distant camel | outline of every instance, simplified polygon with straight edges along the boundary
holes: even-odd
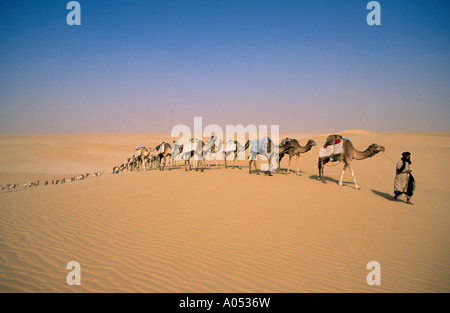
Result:
[[[185,161],[185,171],[188,171],[187,167],[189,166],[189,171],[193,170],[192,169],[190,161],[193,157],[194,163],[195,171],[199,171],[199,168],[202,173],[204,170],[200,165],[202,164],[203,156],[203,150],[205,146],[204,142],[202,140],[195,138],[191,138],[189,141],[183,144],[182,152],[183,158]]]
[[[206,160],[215,160],[216,166],[216,167],[220,166],[218,164],[218,157],[223,150],[223,140],[221,140],[217,141],[217,137],[214,136],[214,141],[212,147],[209,147],[210,142],[213,140],[213,136],[212,138],[206,145],[205,143],[204,154],[205,163],[209,168],[210,164],[206,164]]]
[[[83,180],[87,178],[90,174],[88,173],[84,175],[82,174],[76,177],[76,180]],[[63,180],[57,180],[57,182],[61,182]]]
[[[7,184],[6,189],[9,190],[15,190],[17,186],[18,188],[19,184],[20,183],[15,183],[17,184]]]
[[[164,170],[164,166],[165,168],[167,158],[169,157],[169,161],[170,161],[171,155],[171,145],[167,143],[163,142],[161,144],[155,147],[156,153],[156,159],[158,163],[159,169],[160,170]],[[170,166],[169,164],[169,168],[170,170]]]
[[[236,167],[235,166],[236,159],[238,159],[238,165],[238,168],[241,169],[240,162],[241,160],[239,159],[238,158],[238,154],[248,149],[250,141],[248,139],[244,146],[241,145],[239,141],[233,140],[229,140],[225,145],[223,149],[223,155],[226,169],[228,168],[227,163],[227,159],[232,155],[234,156],[234,160],[232,168]]]
[[[182,153],[183,147],[183,145],[179,144],[178,140],[174,141],[171,147],[171,164],[172,166],[176,166],[178,161],[181,161],[183,157]]]
[[[287,170],[288,174],[290,171],[289,167],[290,168],[292,157],[296,156],[296,170],[297,176],[299,173],[298,160],[301,154],[309,152],[312,148],[313,147],[317,145],[315,141],[311,140],[310,139],[304,147],[302,147],[296,139],[285,138],[280,144],[280,147],[282,147],[289,142],[291,143],[293,147],[284,152],[279,154],[279,161],[281,164],[281,161],[284,156],[285,155],[289,155],[289,162]]]
[[[351,164],[353,160],[363,160],[372,157],[380,152],[384,152],[385,148],[377,144],[373,144],[368,147],[365,151],[360,151],[356,150],[352,143],[348,140],[343,139],[341,135],[332,135],[327,138],[327,144],[329,144],[335,140],[340,139],[344,140],[343,145],[343,153],[338,154],[334,156],[335,161],[339,161],[345,164],[340,178],[339,185],[342,186],[343,184],[342,182],[344,174],[347,168],[350,169],[355,186],[355,189],[360,189],[357,183]],[[318,166],[319,170],[319,180],[325,183],[324,174],[324,167],[326,163],[330,162],[333,156],[328,156],[330,157],[319,158]]]
[[[145,171],[146,171],[146,161],[149,156],[151,150],[148,148],[144,146],[139,146],[137,150],[135,151],[134,155],[134,159],[136,163],[136,167],[139,171],[141,169]]]
[[[293,147],[292,141],[286,142],[284,146],[280,147],[276,147],[272,140],[268,136],[258,140],[254,140],[250,143],[249,154],[249,174],[252,174],[251,167],[252,163],[254,164],[255,170],[259,176],[259,173],[256,165],[256,161],[257,155],[261,155],[266,157],[268,161],[268,168],[266,172],[265,170],[265,175],[272,176],[271,171],[271,166],[273,157],[278,157],[279,153],[284,153]],[[278,162],[279,167],[279,159]]]
[[[39,180],[32,182],[28,182],[24,184],[24,188],[27,189],[28,187],[28,189],[34,186],[35,187],[37,187],[39,184]]]

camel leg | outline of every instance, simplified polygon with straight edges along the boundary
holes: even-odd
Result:
[[[354,180],[355,185],[355,189],[359,190],[360,189],[361,189],[357,183],[355,175],[353,170],[351,166],[350,165],[349,163],[348,167],[350,168],[353,180]]]
[[[299,161],[299,155],[296,156],[296,161],[297,175],[301,175],[299,172],[298,159]]]
[[[196,171],[198,171],[200,169],[201,172],[205,172],[204,171],[203,165],[204,166],[202,162],[202,158],[199,158],[199,160],[197,160],[197,164]]]
[[[268,170],[264,173],[268,176],[273,176],[271,172],[271,163],[272,157],[269,157],[268,160]]]
[[[343,184],[343,180],[344,174],[348,166],[346,163],[343,168],[343,169],[340,180],[338,184],[340,185],[338,186],[342,186]]]
[[[326,183],[325,179],[324,178],[324,168],[326,163],[328,163],[329,159],[319,159],[318,163],[319,175],[318,180],[324,183]]]
[[[320,158],[319,157],[318,165],[318,169],[319,173],[318,180],[320,181],[322,177],[322,172],[323,164]]]
[[[292,156],[290,155],[289,154],[289,159],[287,171],[288,175],[290,172],[290,168]]]
[[[249,174],[252,174],[251,169],[252,161],[254,161],[250,159],[249,162]]]

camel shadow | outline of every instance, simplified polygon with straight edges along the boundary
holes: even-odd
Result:
[[[327,182],[333,182],[337,184],[339,183],[339,181],[335,179],[330,177],[324,176],[324,180]],[[311,175],[309,178],[313,180],[319,181],[319,176],[317,175]]]
[[[371,191],[376,195],[390,201],[395,202],[393,195],[392,195],[388,193],[382,192],[372,189]]]
[[[289,174],[288,171],[288,169],[286,168],[280,168],[278,172],[277,173]],[[290,173],[296,174],[297,173],[296,170],[294,170],[290,169]],[[303,174],[306,172],[300,170],[299,172],[301,176]]]

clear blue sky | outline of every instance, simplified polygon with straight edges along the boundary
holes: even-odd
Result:
[[[380,0],[382,25],[369,27],[366,22],[366,0],[319,0],[269,1],[227,0],[155,1],[81,0],[81,26],[67,26],[67,1],[36,1],[0,0],[0,133],[103,132],[169,132],[174,125],[180,123],[191,124],[194,116],[203,116],[204,124],[280,124],[280,131],[315,131],[322,132],[362,128],[375,131],[450,131],[450,1]]]

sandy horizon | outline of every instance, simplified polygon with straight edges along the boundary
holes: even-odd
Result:
[[[241,161],[242,169],[224,169],[223,162],[202,172],[185,172],[183,167],[163,171],[155,170],[110,174],[112,167],[120,164],[133,153],[134,147],[141,144],[153,146],[170,139],[170,134],[97,133],[65,134],[0,134],[0,185],[20,182],[19,188],[13,192],[0,191],[0,292],[384,292],[450,292],[450,242],[449,237],[450,207],[445,200],[450,190],[446,181],[450,171],[442,161],[450,156],[450,132],[428,133],[378,133],[361,130],[336,132],[350,138],[357,149],[363,150],[374,142],[386,146],[386,156],[397,162],[404,150],[413,153],[413,169],[417,183],[413,206],[392,200],[395,165],[383,154],[353,164],[361,190],[355,190],[351,176],[347,173],[342,187],[337,185],[343,165],[325,167],[326,185],[317,181],[318,146],[300,157],[300,175],[278,172],[272,177],[248,174],[248,161]],[[104,170],[106,175],[62,185],[43,186],[44,181]],[[66,264],[74,259],[82,265],[82,286],[68,286],[66,282]],[[381,264],[382,286],[368,286],[366,282],[366,264],[374,260]],[[279,138],[296,137],[303,146],[311,138],[320,146],[324,144],[326,133],[281,133]],[[41,186],[25,191],[23,183],[40,179]],[[288,157],[281,162],[281,168],[287,168]],[[289,168],[295,171],[295,158]]]

